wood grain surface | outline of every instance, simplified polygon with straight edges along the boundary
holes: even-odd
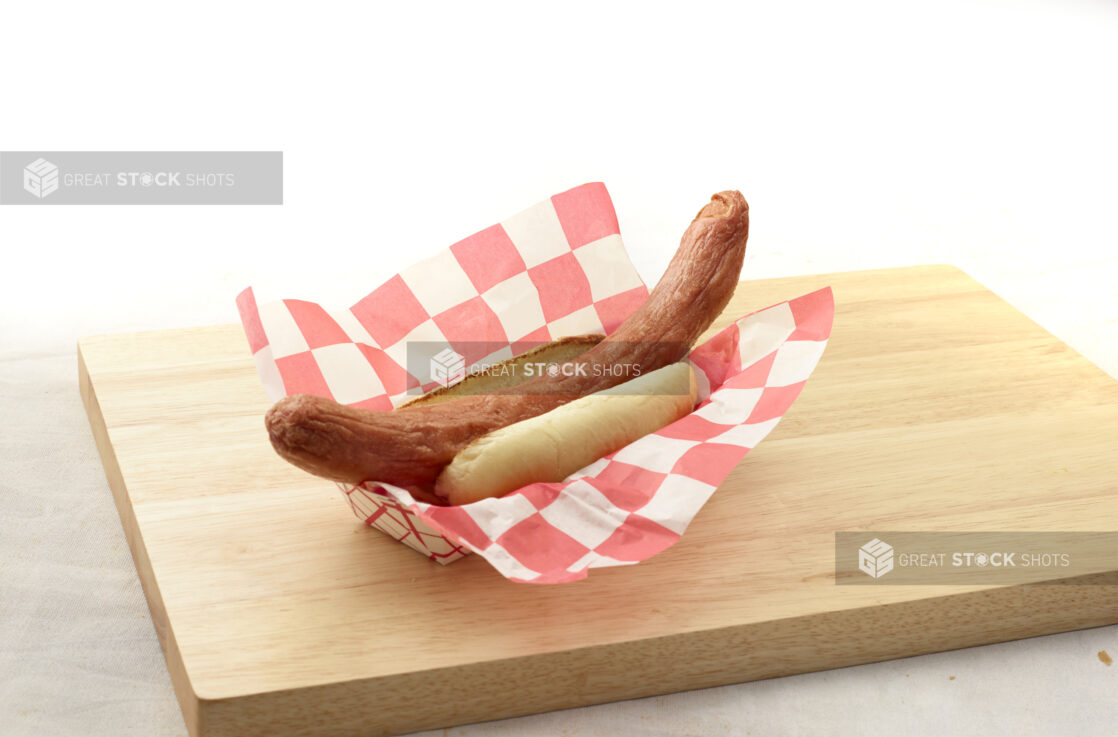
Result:
[[[556,586],[510,584],[475,555],[442,568],[355,519],[335,486],[290,467],[271,451],[261,419],[268,405],[239,325],[91,337],[78,343],[82,395],[191,735],[382,735],[810,671],[1118,622],[1118,586],[835,586],[834,533],[840,530],[1118,530],[1118,383],[955,267],[924,266],[743,282],[717,328],[746,313],[830,284],[837,306],[833,337],[817,370],[779,427],[738,466],[674,547],[640,565],[594,570],[586,581]]]

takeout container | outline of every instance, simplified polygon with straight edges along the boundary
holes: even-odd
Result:
[[[770,432],[791,405],[824,352],[835,309],[829,287],[741,317],[688,354],[699,382],[699,402],[692,414],[589,465],[559,483],[535,483],[504,496],[457,507],[439,507],[416,501],[407,490],[380,481],[340,487],[356,516],[439,563],[448,564],[471,552],[484,556],[503,576],[519,582],[557,583],[583,579],[589,568],[637,563],[675,544],[697,512],[741,458]],[[439,384],[408,360],[407,345],[445,345],[464,356],[466,365],[504,359],[542,342],[574,334],[611,332],[646,299],[648,291],[627,256],[606,186],[592,182],[556,195],[471,236],[393,276],[348,310],[330,312],[315,303],[291,299],[257,305],[251,287],[237,297],[241,319],[263,384],[272,401],[295,393],[312,393],[371,410],[388,410]]]

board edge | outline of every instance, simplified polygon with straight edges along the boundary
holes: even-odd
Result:
[[[203,720],[212,727],[212,737],[245,737],[293,732],[320,737],[385,737],[593,705],[854,666],[1114,624],[1118,621],[1118,585],[1023,584],[952,593],[920,600],[855,608],[560,652],[297,689],[198,701]],[[306,724],[308,710],[334,717],[329,724]],[[802,651],[807,636],[821,643],[816,653]],[[367,716],[373,703],[382,721],[374,722]],[[304,702],[315,691],[313,705]]]
[[[117,511],[148,606],[152,622],[166,661],[174,690],[191,737],[203,737],[206,733],[198,698],[191,685],[160,594],[117,458],[110,439],[106,422],[97,397],[95,383],[89,368],[83,348],[84,340],[78,340],[77,347],[79,390]]]

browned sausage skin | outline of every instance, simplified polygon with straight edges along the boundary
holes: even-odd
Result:
[[[345,406],[329,399],[310,395],[296,395],[279,400],[266,414],[266,424],[273,447],[285,460],[315,475],[352,484],[372,479],[402,486],[428,486],[463,447],[488,432],[548,411],[575,398],[619,384],[628,377],[608,372],[590,370],[540,378],[494,393],[462,397],[439,404],[421,405],[388,411],[372,411]],[[738,191],[716,193],[684,232],[679,249],[645,303],[599,344],[570,363],[639,366],[644,373],[681,360],[728,303],[738,282],[748,235],[748,204]]]

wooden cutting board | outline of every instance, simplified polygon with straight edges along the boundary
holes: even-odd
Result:
[[[1118,622],[1118,586],[835,586],[834,533],[839,530],[1118,530],[1118,383],[955,267],[925,266],[744,282],[717,328],[739,315],[831,284],[838,310],[829,347],[803,393],[776,430],[735,469],[676,546],[640,565],[594,570],[586,581],[553,587],[509,583],[475,555],[442,568],[355,519],[335,486],[290,467],[271,452],[261,419],[268,405],[239,325],[93,337],[78,343],[82,395],[191,735],[384,735],[836,667]]]

